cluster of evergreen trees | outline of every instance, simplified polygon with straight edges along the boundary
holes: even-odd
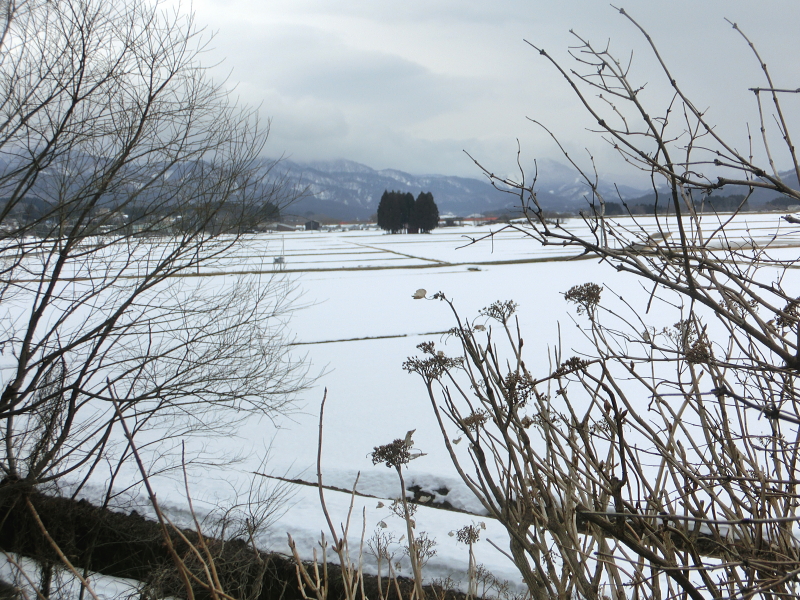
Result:
[[[377,223],[380,228],[393,233],[398,233],[404,230],[408,233],[427,233],[437,227],[439,218],[438,208],[430,192],[421,192],[415,201],[412,193],[403,193],[399,191],[385,191],[382,196],[377,210]]]

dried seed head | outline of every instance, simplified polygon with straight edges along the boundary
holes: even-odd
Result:
[[[481,409],[478,409],[466,417],[461,420],[462,427],[470,431],[475,431],[489,420],[489,414],[485,411]]]
[[[696,364],[709,363],[712,357],[709,345],[705,340],[698,340],[685,352],[686,360],[691,364]]]
[[[788,302],[781,313],[776,316],[775,321],[776,325],[781,328],[787,328],[795,326],[798,321],[798,301],[800,298]]]
[[[581,315],[584,311],[588,314],[592,313],[599,302],[603,288],[595,283],[587,283],[574,286],[567,291],[564,295],[565,299],[578,305],[577,311]]]
[[[554,374],[558,377],[583,370],[589,365],[589,361],[580,358],[576,356],[573,356],[558,367]]]
[[[497,301],[479,311],[479,314],[493,319],[505,324],[507,323],[509,319],[515,312],[518,304],[510,300],[505,301]]]
[[[375,447],[371,455],[373,464],[377,464],[382,463],[389,467],[399,468],[403,465],[407,464],[411,459],[410,446],[406,444],[405,439],[397,439],[389,444]]]
[[[480,537],[480,525],[472,524],[459,529],[456,533],[456,538],[458,542],[469,545],[478,542]]]

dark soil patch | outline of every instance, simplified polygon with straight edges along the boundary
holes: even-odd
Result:
[[[50,496],[0,483],[0,548],[33,558],[45,564],[59,565],[59,559],[26,506],[25,496],[30,499],[50,535],[70,561],[79,569],[87,569],[111,576],[130,578],[143,582],[147,593],[141,597],[158,598],[167,596],[186,597],[186,592],[178,576],[158,523],[145,518],[134,511],[127,514],[99,508],[86,501]],[[301,600],[294,562],[284,556],[272,553],[257,553],[244,541],[206,538],[224,589],[229,595],[245,600]],[[343,597],[341,571],[337,565],[329,565],[330,585],[328,598],[338,600]],[[176,532],[170,532],[171,541],[180,556],[200,573],[200,565],[194,561],[189,547]],[[365,576],[365,592],[368,598],[378,598],[377,577]],[[413,586],[409,580],[401,578],[400,585],[404,597],[408,597]],[[210,594],[197,585],[193,591],[198,600],[210,599]],[[196,532],[183,530],[183,534],[194,544],[199,539]],[[463,600],[465,595],[449,592],[446,597],[453,600]],[[390,588],[388,597],[396,600],[395,590]]]

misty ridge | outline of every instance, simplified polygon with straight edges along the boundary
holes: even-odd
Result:
[[[513,215],[519,212],[520,203],[517,191],[494,186],[477,171],[475,178],[436,174],[417,175],[395,169],[378,170],[354,161],[343,159],[305,162],[282,159],[261,158],[259,168],[264,178],[261,186],[284,182],[301,197],[284,214],[302,217],[325,217],[336,220],[369,220],[376,214],[381,195],[388,190],[399,189],[417,195],[422,192],[432,192],[441,213],[464,217],[474,214]],[[580,174],[564,163],[551,159],[540,159],[526,171],[526,178],[537,172],[536,192],[543,210],[576,215],[590,208],[591,190]],[[37,206],[63,192],[65,182],[76,189],[106,162],[106,158],[83,155],[77,161],[72,156],[68,165],[55,161],[40,172],[28,195],[28,201]],[[597,189],[607,203],[605,212],[610,216],[662,212],[668,204],[666,187],[655,192],[649,188],[615,183],[613,179],[601,177]],[[157,164],[128,167],[122,177],[121,195],[136,193],[144,203],[161,193],[163,185],[152,186],[153,177],[168,183],[182,181],[203,167],[194,162],[175,165],[165,171]],[[747,196],[743,210],[785,210],[794,204],[776,196],[775,192],[760,188],[749,189],[743,186],[727,186],[712,193],[710,204],[699,192],[695,202],[723,212],[737,209]],[[11,156],[0,156],[0,168],[4,174],[13,172],[16,163]],[[797,186],[797,177],[792,171],[780,173],[787,185]],[[117,204],[114,193],[109,193],[101,203],[110,206]],[[518,173],[508,177],[519,179]],[[4,195],[0,189],[0,201]]]
[[[345,159],[303,162],[284,159],[271,166],[275,175],[284,178],[297,190],[306,189],[306,195],[291,207],[290,212],[302,216],[318,215],[343,220],[366,220],[375,215],[382,193],[387,190],[400,189],[415,194],[431,191],[441,212],[463,217],[473,214],[512,214],[519,211],[519,192],[495,187],[486,179],[443,175],[439,174],[417,175],[394,169],[377,170],[363,164]],[[537,161],[538,175],[536,187],[541,208],[550,211],[576,214],[590,207],[591,189],[574,169],[556,160],[544,159]],[[607,203],[607,214],[612,215],[653,213],[656,205],[665,207],[666,188],[658,190],[658,195],[651,189],[615,183],[612,178],[601,178],[598,189]],[[747,197],[746,210],[785,209],[789,206],[785,202],[770,205],[777,198],[774,191],[756,188],[751,192],[743,186],[728,186],[714,192],[706,207],[721,211],[734,210]],[[780,174],[790,187],[798,184],[794,173],[789,171]],[[701,203],[705,200],[698,192],[696,203]]]

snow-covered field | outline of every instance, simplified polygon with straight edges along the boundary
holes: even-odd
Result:
[[[216,513],[246,499],[254,481],[278,484],[255,473],[315,481],[319,406],[327,387],[322,456],[324,484],[349,489],[360,471],[358,491],[378,498],[356,497],[351,532],[356,540],[362,528],[362,513],[368,538],[382,523],[400,539],[405,529],[401,520],[390,515],[386,500],[399,497],[399,483],[393,470],[373,465],[369,455],[374,447],[402,437],[412,429],[415,447],[426,454],[410,463],[405,479],[409,486],[417,484],[457,507],[479,514],[481,509],[457,476],[446,454],[421,380],[401,370],[402,361],[416,353],[416,344],[430,340],[446,347],[449,339],[443,333],[455,324],[445,302],[411,299],[416,289],[446,293],[464,317],[475,318],[479,310],[497,300],[516,300],[529,368],[547,370],[549,352],[560,340],[565,348],[579,350],[583,342],[563,293],[574,285],[592,281],[621,293],[635,307],[648,294],[631,278],[593,260],[575,260],[577,252],[559,247],[541,247],[517,232],[507,232],[471,245],[467,243],[490,232],[485,226],[438,229],[430,235],[386,235],[378,230],[332,233],[300,232],[255,235],[247,239],[229,260],[194,275],[206,285],[224,285],[232,273],[272,273],[274,256],[285,256],[285,276],[295,283],[300,294],[290,325],[297,355],[305,355],[318,381],[297,399],[297,410],[286,417],[247,421],[232,438],[209,441],[208,452],[235,455],[240,460],[224,467],[192,470],[191,494],[200,514]],[[424,571],[429,579],[448,575],[465,582],[469,550],[448,533],[481,520],[488,527],[476,549],[477,559],[499,578],[520,583],[514,567],[486,539],[505,549],[508,538],[497,524],[479,516],[419,507],[416,531],[424,531],[437,540],[436,553]],[[257,541],[265,548],[287,553],[286,534],[291,533],[303,555],[309,558],[325,525],[315,488],[292,484],[282,485],[289,494]],[[762,244],[772,241],[778,254],[796,257],[800,232],[779,223],[779,215],[746,215],[726,227],[729,238]],[[153,478],[162,505],[176,521],[188,524],[185,496],[179,477]],[[325,496],[334,522],[346,519],[350,495],[331,491]],[[118,504],[146,512],[144,496],[125,494]],[[674,314],[650,314],[652,326],[672,325]],[[95,496],[103,485],[101,476],[83,494]]]

